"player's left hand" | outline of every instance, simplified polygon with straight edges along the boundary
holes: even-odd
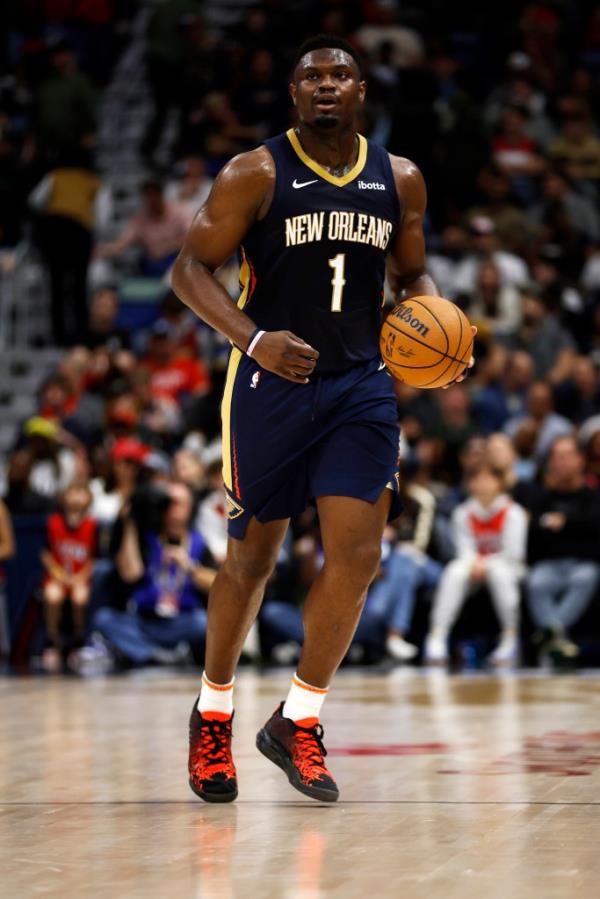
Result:
[[[443,387],[442,389],[447,389],[454,384],[460,383],[466,379],[468,375],[468,371],[474,366],[475,362],[475,357],[472,355],[466,368],[461,375],[451,382]],[[472,325],[471,328],[474,340],[478,330],[476,326]]]

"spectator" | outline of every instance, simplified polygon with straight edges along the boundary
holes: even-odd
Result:
[[[111,242],[101,244],[96,248],[95,255],[99,258],[119,256],[129,247],[137,246],[142,252],[140,270],[143,275],[150,277],[161,277],[170,269],[181,247],[191,221],[189,211],[185,206],[166,199],[160,182],[154,179],[148,179],[141,185],[142,206],[139,212],[128,222],[118,238]]]
[[[473,415],[479,427],[484,434],[489,434],[502,429],[511,416],[523,414],[526,408],[527,392],[534,379],[534,369],[532,357],[524,351],[516,350],[509,355],[499,376],[492,371],[489,380],[473,396]]]
[[[198,4],[193,0],[166,0],[153,8],[147,23],[145,63],[152,94],[154,109],[141,145],[141,152],[146,159],[151,161],[162,134],[169,109],[182,103],[182,76],[186,72],[185,55],[186,24],[198,14]]]
[[[380,575],[371,587],[367,599],[368,613],[383,621],[386,627],[385,647],[389,657],[401,662],[412,660],[418,653],[418,648],[407,641],[406,637],[410,631],[417,591],[421,588],[432,589],[437,585],[441,572],[441,565],[427,554],[432,540],[435,511],[435,498],[428,489],[413,482],[403,487],[403,512],[397,524],[399,542],[385,545]]]
[[[180,177],[169,182],[165,188],[165,199],[169,202],[174,202],[186,209],[190,222],[207,199],[213,183],[212,179],[207,176],[204,160],[197,156],[190,156],[180,161],[175,168],[176,172],[180,173]]]
[[[595,244],[588,247],[589,254],[581,272],[581,284],[586,290],[600,294],[600,242],[596,242]]]
[[[575,660],[579,648],[568,638],[568,631],[584,614],[600,582],[600,546],[597,538],[600,528],[600,495],[584,484],[584,459],[573,436],[565,436],[555,440],[551,446],[542,484],[529,501],[530,521],[528,543],[528,558],[531,568],[527,581],[527,600],[534,623],[542,632],[545,648],[556,662]]]
[[[480,333],[480,339],[490,336],[499,339],[512,336],[517,330],[520,324],[521,312],[521,301],[519,293],[515,287],[509,284],[502,284],[500,271],[492,260],[482,260],[478,272],[476,289],[468,301],[466,312],[473,324],[477,326]]]
[[[414,29],[398,24],[396,20],[396,12],[393,6],[379,0],[372,7],[372,13],[371,20],[360,27],[353,36],[355,41],[369,54],[374,53],[384,40],[392,45],[393,51],[392,60],[394,65],[400,68],[416,67],[421,63],[424,51],[423,43],[420,36]]]
[[[256,50],[250,58],[247,76],[233,99],[233,106],[242,125],[259,128],[265,136],[279,132],[287,126],[289,101],[286,93],[282,92],[282,79],[279,72],[275,69],[273,54],[270,49],[262,48]]]
[[[440,412],[440,417],[434,431],[434,436],[437,442],[438,457],[440,469],[450,483],[454,482],[460,471],[459,454],[470,438],[475,436],[475,427],[471,414],[471,404],[469,394],[464,386],[456,384],[451,386],[446,390],[438,393],[437,399]]]
[[[530,354],[534,361],[536,377],[546,379],[552,383],[558,383],[569,375],[575,355],[575,343],[569,332],[564,329],[546,301],[541,297],[535,284],[529,284],[521,290],[522,304],[522,315],[521,326],[514,339],[510,341],[512,348],[524,350]]]
[[[150,372],[150,392],[153,397],[166,399],[173,403],[181,401],[185,396],[204,395],[210,387],[210,378],[201,360],[179,355],[171,326],[167,322],[159,320],[153,328],[148,353],[141,361],[142,366]]]
[[[106,346],[110,352],[129,348],[129,334],[118,327],[117,323],[119,310],[119,300],[117,288],[111,286],[100,286],[93,293],[89,308],[88,322],[84,344],[91,350]]]
[[[202,596],[208,592],[216,573],[208,557],[204,538],[190,526],[192,511],[192,496],[189,489],[182,483],[169,485],[159,512],[157,528],[141,530],[140,517],[148,521],[147,503],[136,511],[135,500],[132,504],[132,516],[125,518],[122,542],[116,557],[117,569],[121,578],[132,587],[130,607],[126,612],[102,606],[95,614],[92,627],[104,637],[110,651],[127,665],[143,665],[153,662],[164,663],[184,659],[190,648],[198,658],[202,652],[206,631],[206,614],[202,606]]]
[[[585,456],[585,479],[586,485],[596,490],[600,489],[600,430],[598,418],[593,430],[583,439],[582,431],[580,431],[579,438],[579,444]]]
[[[492,163],[484,166],[479,173],[477,183],[479,194],[478,201],[468,211],[466,217],[467,222],[483,217],[491,220],[498,239],[499,248],[513,254],[522,253],[528,239],[536,232],[526,212],[521,208],[513,194],[509,177],[496,165]]]
[[[527,108],[521,105],[514,104],[507,107],[503,114],[501,131],[492,139],[492,157],[495,164],[507,175],[516,194],[523,202],[530,203],[535,195],[534,178],[540,174],[544,167],[544,161],[535,142],[527,133],[529,114]]]
[[[78,472],[78,463],[73,441],[66,432],[61,429],[53,422],[39,416],[34,416],[25,423],[23,430],[25,440],[24,449],[29,459],[29,488],[36,494],[54,499],[71,484]]]
[[[207,471],[200,454],[189,448],[182,447],[173,455],[172,476],[175,481],[179,481],[187,485],[192,492],[196,505],[197,501],[206,495],[207,487]],[[205,533],[202,527],[198,527],[201,533]]]
[[[73,484],[62,493],[59,511],[50,516],[47,523],[47,547],[42,553],[42,562],[46,572],[42,589],[47,642],[42,658],[42,666],[50,673],[61,671],[63,658],[64,636],[60,629],[64,603],[68,600],[70,604],[74,635],[73,649],[78,649],[83,645],[85,637],[87,609],[89,600],[91,580],[96,552],[96,521],[88,515],[93,497],[86,484]]]
[[[51,164],[55,164],[59,156],[85,147],[89,148],[93,142],[96,125],[96,102],[93,90],[89,81],[85,75],[79,72],[76,58],[73,48],[67,40],[61,39],[50,49],[50,72],[40,85],[38,103],[37,136],[42,157]]]
[[[573,189],[566,174],[556,170],[547,172],[543,180],[541,202],[533,206],[529,212],[532,221],[543,229],[546,242],[558,244],[562,246],[566,244],[571,253],[581,249],[586,242],[592,243],[600,239],[600,224],[594,203]]]
[[[92,514],[97,521],[104,525],[112,525],[121,513],[125,504],[130,500],[139,481],[141,469],[150,453],[150,448],[134,437],[121,437],[115,441],[110,452],[110,463],[106,477],[96,477],[90,483],[90,488],[93,498]]]
[[[469,221],[469,226],[471,238],[471,250],[458,265],[454,274],[454,285],[457,293],[471,294],[476,286],[479,267],[482,260],[491,260],[497,267],[501,276],[502,283],[518,287],[528,281],[529,277],[527,265],[519,256],[500,249],[492,220],[485,216],[476,216]]]
[[[557,438],[572,433],[574,427],[570,421],[554,411],[552,392],[551,388],[546,382],[538,381],[532,384],[528,392],[527,412],[509,419],[505,427],[505,432],[513,439],[523,424],[531,424],[535,434],[535,453],[537,460],[541,461]]]
[[[208,465],[206,469],[206,479],[208,486],[208,491],[199,506],[197,520],[198,529],[205,535],[209,549],[213,557],[219,564],[223,562],[226,554],[228,537],[227,530],[227,521],[228,505],[222,477],[222,463],[219,453],[219,458]]]
[[[6,505],[12,516],[25,515],[43,515],[53,510],[55,504],[53,497],[43,495],[31,486],[31,470],[33,463],[33,456],[27,448],[16,449],[9,457],[7,472],[7,488],[5,498]]]
[[[154,322],[151,328],[138,335],[135,344],[138,355],[143,356],[148,350],[149,344],[155,332],[168,333],[177,348],[177,356],[197,357],[199,353],[200,334],[203,326],[200,320],[170,289],[161,302],[159,309],[160,313],[158,320]]]
[[[5,574],[3,570],[4,563],[13,557],[16,551],[15,540],[10,513],[6,504],[0,499],[0,659],[9,655],[10,649],[10,633],[8,609],[5,590]]]
[[[505,433],[495,433],[490,435],[486,443],[486,459],[490,466],[501,478],[506,492],[512,494],[519,481],[517,458],[514,445],[510,438]]]
[[[442,230],[437,250],[429,253],[427,258],[428,270],[440,289],[442,295],[450,299],[455,299],[460,290],[464,287],[465,276],[461,272],[461,262],[465,259],[469,246],[469,235],[466,229],[455,225],[449,225]],[[463,281],[457,281],[459,275]]]
[[[490,130],[496,129],[501,123],[505,110],[510,107],[525,108],[528,114],[526,129],[528,136],[546,145],[552,129],[545,114],[547,96],[539,89],[532,71],[532,60],[522,51],[511,52],[507,60],[507,79],[492,91],[486,101],[484,109],[484,118]]]
[[[518,657],[519,583],[522,576],[525,553],[527,520],[524,510],[506,495],[503,477],[488,465],[484,465],[468,479],[469,499],[453,512],[452,523],[457,557],[447,565],[440,580],[431,615],[431,625],[425,648],[426,661],[434,664],[445,663],[448,659],[448,637],[469,592],[476,586],[485,584],[489,589],[502,630],[499,644],[489,658],[490,664],[499,665],[514,663]]]
[[[560,133],[551,144],[549,150],[550,157],[557,163],[568,177],[576,182],[600,182],[600,139],[594,134],[593,121],[585,104],[573,98],[568,108],[564,110],[562,120]]]
[[[50,277],[52,335],[56,346],[67,346],[80,342],[87,329],[87,276],[92,247],[94,229],[106,221],[110,213],[110,193],[93,171],[87,152],[79,150],[63,156],[63,160],[39,182],[29,197],[30,206],[38,213],[38,240]]]
[[[558,412],[566,417],[578,426],[593,416],[600,414],[600,386],[597,369],[593,361],[588,356],[577,356],[573,364],[570,377],[558,384],[555,390],[556,407]]]

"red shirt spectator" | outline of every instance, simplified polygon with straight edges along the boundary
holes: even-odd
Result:
[[[150,392],[154,398],[165,398],[175,402],[179,401],[184,394],[205,394],[210,387],[210,377],[203,363],[199,360],[177,355],[177,347],[171,335],[171,331],[167,323],[160,321],[156,324],[151,340],[148,354],[142,364],[151,372]]]
[[[75,526],[70,526],[62,512],[56,512],[49,517],[47,525],[48,551],[53,561],[69,574],[77,574],[94,558],[96,542],[96,521],[90,517],[86,517]]]

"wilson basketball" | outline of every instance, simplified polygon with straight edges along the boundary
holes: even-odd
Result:
[[[468,319],[456,305],[448,300],[433,295],[408,298],[396,306],[383,323],[380,338],[380,347],[383,359],[392,375],[410,386],[422,388],[437,388],[445,386],[460,376],[468,364],[472,353],[473,337]]]

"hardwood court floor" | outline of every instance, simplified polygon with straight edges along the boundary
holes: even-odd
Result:
[[[397,670],[387,677],[356,672],[340,674],[323,714],[331,765],[343,795],[338,805],[319,805],[293,791],[280,772],[254,749],[254,734],[286,690],[289,673],[239,675],[235,735],[240,798],[233,806],[206,806],[189,792],[186,777],[187,720],[199,678],[156,673],[85,681],[57,678],[0,680],[0,895],[7,899],[38,896],[116,899],[214,899],[298,899],[396,897],[407,899],[596,899],[600,894],[600,676],[545,677],[534,674],[447,676],[443,673]]]

